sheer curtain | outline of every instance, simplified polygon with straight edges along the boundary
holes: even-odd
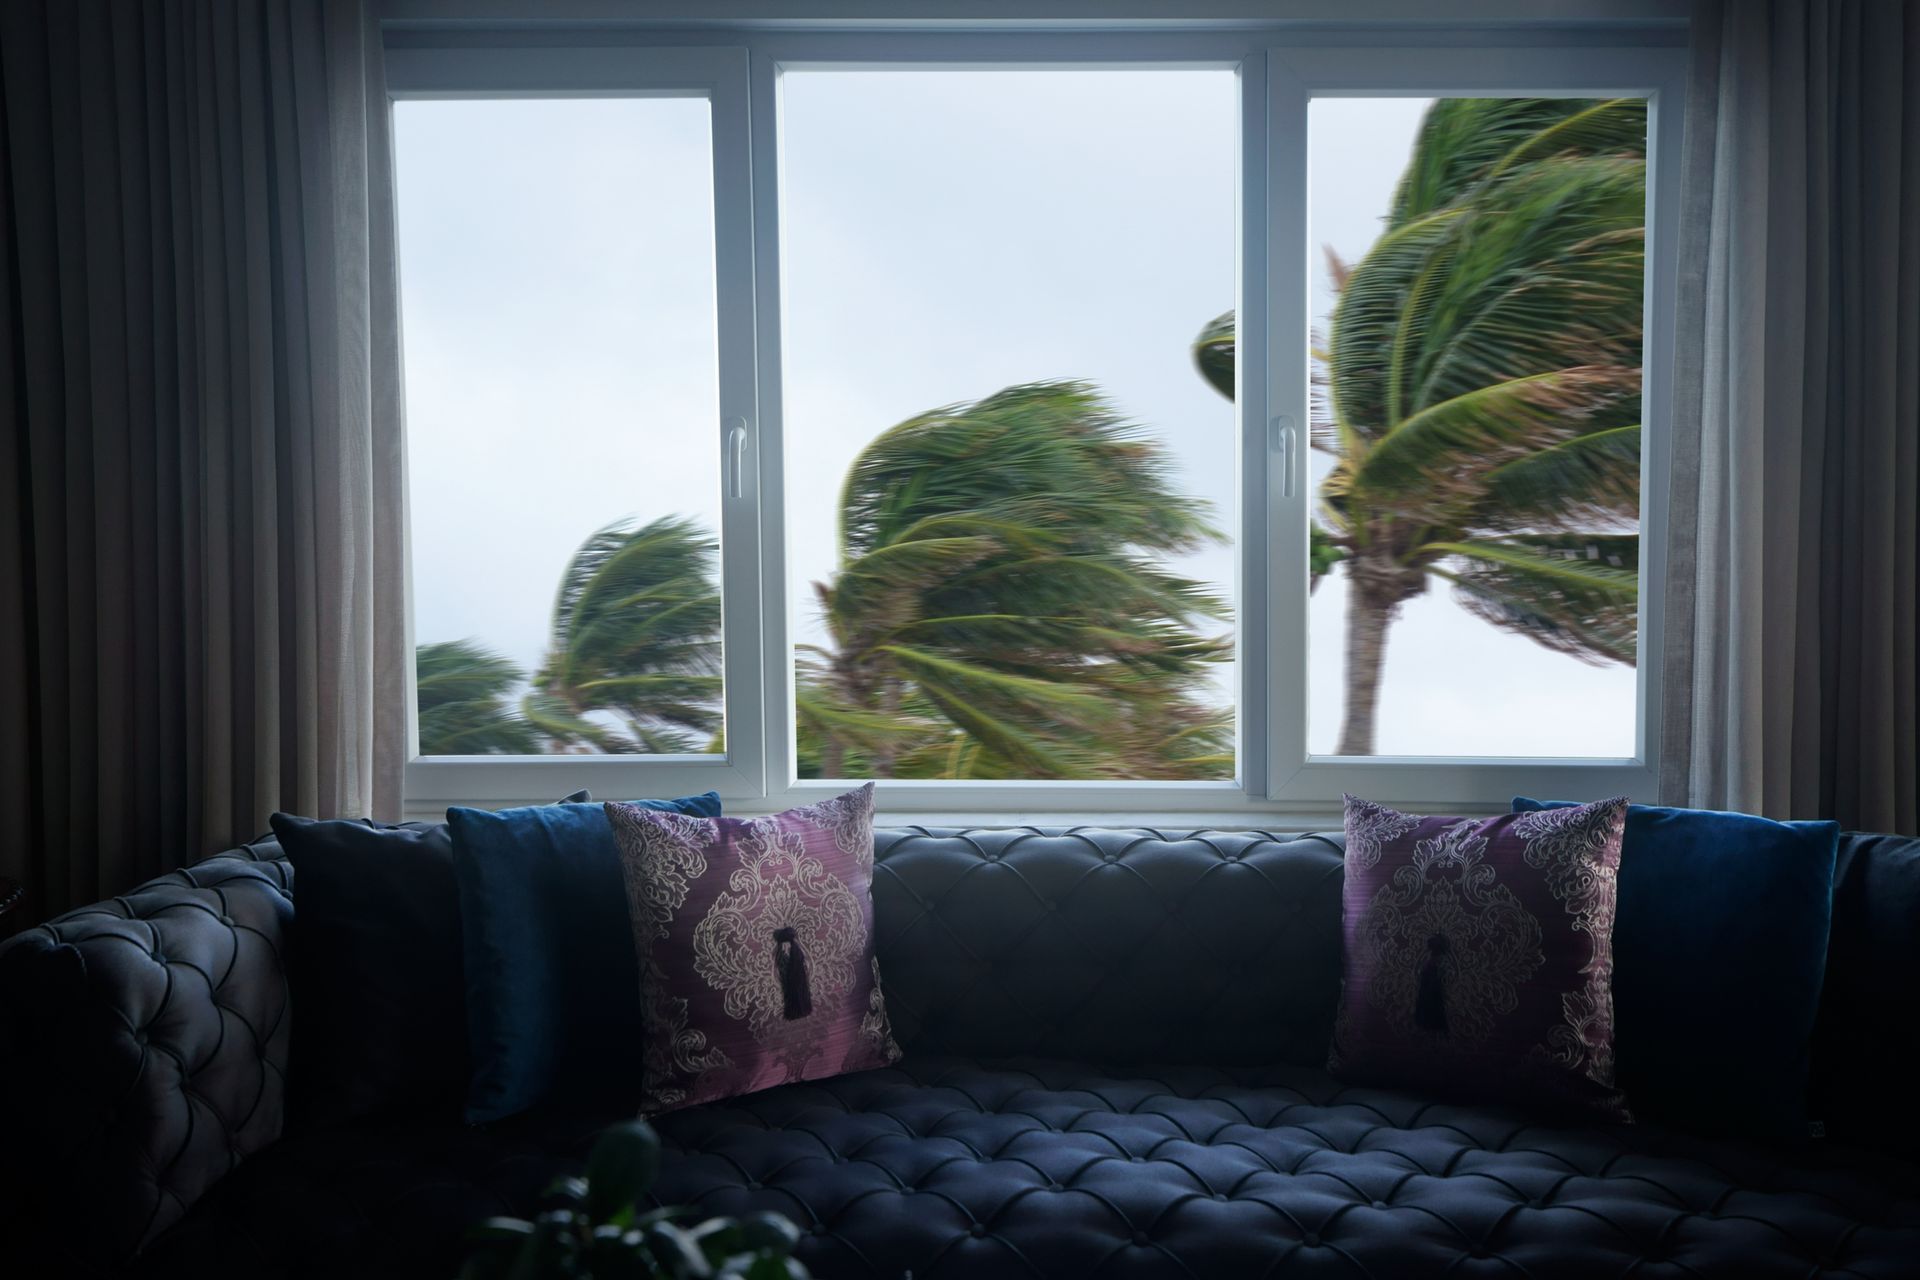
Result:
[[[325,815],[397,814],[405,744],[404,494],[385,107],[377,34],[357,0],[191,0],[147,5],[11,0],[0,8],[0,358],[7,430],[0,463],[0,873],[23,881],[30,899],[11,924],[97,898],[261,830],[273,808]]]
[[[1667,601],[1663,798],[1669,802],[1754,811],[1778,817],[1833,817],[1856,829],[1920,832],[1920,697],[1915,696],[1920,602],[1920,4],[1913,0],[1703,0],[1693,14],[1694,63],[1688,107],[1672,500],[1673,540]]]

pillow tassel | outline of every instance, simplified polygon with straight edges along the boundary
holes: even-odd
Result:
[[[782,990],[784,1019],[791,1021],[808,1016],[813,1011],[806,958],[793,928],[784,926],[774,932],[775,949],[774,959]]]
[[[1447,1031],[1446,1023],[1443,962],[1450,945],[1445,935],[1436,933],[1427,938],[1428,954],[1419,975],[1413,1020],[1417,1028],[1445,1035]]]

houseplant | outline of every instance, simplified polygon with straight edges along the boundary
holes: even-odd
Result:
[[[562,1178],[549,1189],[534,1219],[492,1218],[474,1230],[476,1248],[462,1269],[461,1280],[583,1280],[807,1280],[808,1270],[790,1256],[800,1232],[788,1219],[772,1213],[712,1218],[690,1226],[680,1224],[690,1214],[683,1208],[640,1209],[640,1201],[657,1176],[661,1143],[649,1124],[636,1120],[609,1127],[597,1140],[589,1156],[585,1178]]]

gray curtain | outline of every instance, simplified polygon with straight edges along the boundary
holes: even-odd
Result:
[[[1920,697],[1916,697],[1920,596],[1920,2],[1895,0],[1710,0],[1695,7],[1682,214],[1680,302],[1661,786],[1666,802],[1748,810],[1779,817],[1831,817],[1859,829],[1920,832]]]
[[[9,0],[0,9],[0,392],[7,422],[0,472],[0,873],[25,883],[30,900],[5,926],[127,889],[145,877],[261,831],[274,808],[324,815],[397,815],[405,740],[404,504],[385,104],[375,31],[359,4],[311,0],[169,0],[152,4]]]

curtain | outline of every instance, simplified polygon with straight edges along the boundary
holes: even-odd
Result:
[[[1695,8],[1684,171],[1664,683],[1662,790],[1664,801],[1798,818],[1831,817],[1858,829],[1920,832],[1920,698],[1915,695],[1920,601],[1920,107],[1920,3],[1907,0],[1708,0]]]
[[[0,483],[0,874],[22,881],[29,899],[10,926],[104,896],[263,830],[269,813],[398,816],[407,690],[403,456],[398,427],[398,351],[386,112],[376,29],[359,4],[316,0],[173,0],[151,3],[9,0],[0,11],[0,389],[7,419]]]

